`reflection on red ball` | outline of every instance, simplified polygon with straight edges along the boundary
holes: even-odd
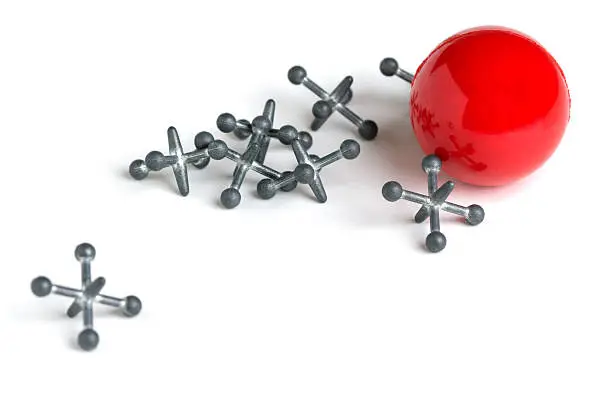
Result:
[[[410,105],[411,122],[417,139],[425,154],[436,154],[442,159],[444,171],[450,176],[466,183],[482,186],[499,186],[521,179],[538,169],[554,152],[561,140],[569,120],[570,98],[563,72],[550,54],[540,44],[524,34],[504,27],[477,27],[456,34],[437,46],[419,67],[412,85]]]

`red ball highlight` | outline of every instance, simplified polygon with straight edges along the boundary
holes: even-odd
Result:
[[[522,33],[506,27],[474,27],[458,33],[439,44],[417,69],[411,91],[410,110],[412,124],[417,140],[425,154],[437,154],[443,162],[443,169],[449,176],[466,183],[481,186],[501,186],[517,181],[534,172],[550,158],[560,143],[569,120],[570,108],[570,96],[564,74],[555,59],[537,41]]]

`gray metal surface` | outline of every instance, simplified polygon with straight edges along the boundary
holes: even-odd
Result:
[[[262,180],[258,183],[257,190],[260,197],[265,199],[269,199],[273,197],[279,189],[285,189],[289,186],[293,186],[296,182],[309,185],[317,200],[322,203],[327,202],[327,195],[319,173],[325,167],[343,158],[350,160],[355,159],[360,154],[360,146],[355,140],[346,140],[341,144],[340,149],[325,156],[320,158],[316,156],[308,154],[294,127],[286,125],[279,130],[279,137],[286,143],[292,146],[298,164],[293,172],[287,172],[279,178],[275,180],[270,178]]]
[[[228,188],[223,191],[220,197],[220,202],[225,208],[230,209],[237,207],[240,203],[242,198],[240,191],[242,185],[247,174],[250,170],[259,171],[264,171],[271,174],[281,174],[274,170],[267,168],[257,159],[261,157],[265,159],[265,157],[269,143],[268,131],[272,128],[272,121],[274,117],[275,104],[271,99],[265,105],[263,114],[254,118],[250,125],[250,138],[245,151],[241,154],[228,149],[225,156],[236,163],[231,184]],[[228,113],[224,113],[217,118],[217,126],[220,131],[227,133],[232,132],[236,130],[236,121],[234,116]]]
[[[386,58],[381,61],[379,66],[380,72],[384,75],[389,77],[396,76],[409,83],[412,84],[414,80],[414,75],[400,68],[400,67],[396,59],[390,58]]]
[[[327,92],[308,77],[307,72],[302,66],[294,66],[288,72],[288,80],[295,85],[303,85],[321,99],[315,103],[312,108],[312,112],[315,117],[311,125],[311,129],[315,131],[319,130],[331,116],[334,112],[338,112],[356,126],[361,137],[367,140],[373,140],[377,135],[378,131],[378,127],[374,121],[366,119],[364,120],[347,107],[351,100],[353,95],[351,89],[353,82],[353,76],[346,76],[334,90],[330,93]]]
[[[142,306],[140,299],[135,296],[128,296],[124,298],[119,298],[100,294],[106,282],[104,277],[99,277],[92,282],[91,277],[91,262],[95,259],[96,253],[95,249],[91,244],[83,243],[76,247],[75,256],[81,265],[81,288],[77,289],[53,284],[47,277],[40,276],[31,281],[31,291],[38,297],[43,297],[54,294],[75,299],[66,311],[68,318],[73,318],[82,312],[84,329],[80,333],[77,340],[79,345],[83,350],[90,351],[95,349],[99,342],[99,334],[94,330],[93,317],[93,303],[98,303],[120,309],[127,317],[133,317],[140,313]]]
[[[402,199],[422,205],[415,215],[415,222],[420,223],[430,219],[430,232],[426,239],[426,247],[432,252],[441,252],[446,246],[446,237],[440,230],[440,211],[445,211],[463,217],[468,225],[479,225],[484,219],[485,214],[482,207],[474,204],[466,207],[451,203],[446,201],[455,186],[454,182],[448,181],[438,188],[438,177],[442,164],[441,160],[436,155],[429,155],[422,160],[422,169],[427,174],[428,184],[428,194],[425,195],[406,190],[396,181],[389,181],[383,185],[382,194],[387,201],[394,202]]]
[[[195,136],[194,142],[196,147],[194,151],[185,154],[177,131],[175,127],[169,127],[167,131],[169,150],[168,156],[158,151],[152,151],[146,155],[145,160],[138,159],[132,162],[129,167],[129,173],[136,180],[142,180],[146,178],[152,170],[157,172],[169,167],[173,170],[179,193],[183,196],[187,196],[190,191],[189,181],[187,167],[190,164],[199,169],[205,168],[209,163],[211,158],[218,160],[224,157],[224,153],[216,151],[220,146],[209,132],[201,132]]]
[[[217,118],[217,128],[224,133],[229,133],[233,132],[235,136],[242,140],[252,138],[254,134],[252,123],[245,119],[236,120],[235,116],[229,113],[224,113]],[[286,144],[278,138],[278,129],[274,129],[274,119],[276,107],[276,102],[272,99],[268,99],[264,107],[263,115],[270,123],[270,129],[268,129],[261,135],[260,148],[256,161],[263,165],[265,160],[271,139],[276,139]],[[302,131],[299,134],[300,139],[307,150],[312,146],[313,142],[312,136],[308,132]]]
[[[188,169],[189,165],[199,169],[207,167],[211,160],[229,159],[235,163],[231,183],[221,194],[219,200],[222,206],[228,209],[236,208],[242,201],[241,189],[248,173],[252,171],[266,177],[258,185],[259,197],[270,198],[279,190],[286,191],[294,190],[299,183],[309,185],[319,202],[326,202],[328,198],[319,174],[322,168],[342,158],[353,159],[359,155],[360,147],[355,140],[345,140],[341,145],[340,149],[322,158],[307,153],[314,141],[310,133],[303,131],[298,132],[293,126],[273,127],[276,110],[276,102],[272,99],[267,99],[263,109],[263,113],[252,120],[238,119],[232,113],[224,113],[218,116],[216,123],[218,130],[224,133],[232,133],[241,140],[249,140],[242,153],[232,149],[222,140],[216,140],[210,132],[200,132],[194,139],[195,150],[185,153],[176,128],[170,127],[167,132],[168,144],[168,155],[158,151],[150,151],[144,159],[134,160],[129,167],[129,173],[134,180],[143,180],[153,172],[159,172],[168,168],[172,169],[179,193],[186,197],[190,191]],[[360,118],[345,106],[351,101],[353,95],[351,89],[352,77],[347,77],[329,94],[305,76],[306,72],[300,67],[293,67],[289,74],[289,78],[294,84],[298,80],[322,99],[315,104],[314,110],[316,118],[311,128],[318,130],[334,111],[338,111],[358,127],[361,135],[367,139],[375,138],[378,129],[374,122]],[[279,171],[265,164],[267,153],[272,138],[287,146],[291,147],[299,164],[291,171]]]

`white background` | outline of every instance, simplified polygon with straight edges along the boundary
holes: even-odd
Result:
[[[0,114],[2,149],[0,252],[0,407],[106,406],[255,407],[424,407],[612,407],[612,282],[609,259],[610,76],[610,16],[596,2],[476,1],[401,2],[265,1],[133,2],[3,1],[0,10]],[[407,115],[410,88],[398,78],[384,78],[377,69],[381,58],[392,56],[411,72],[438,43],[459,30],[485,24],[505,25],[526,32],[544,45],[564,68],[572,97],[572,118],[561,146],[547,164],[526,180],[505,188],[481,190],[457,184],[452,201],[484,206],[487,217],[479,227],[468,227],[445,214],[441,224],[449,242],[443,253],[431,254],[422,249],[428,226],[411,222],[417,207],[407,202],[390,203],[381,198],[380,187],[392,178],[419,192],[427,187]],[[243,203],[233,211],[220,208],[217,197],[229,184],[233,163],[215,161],[205,171],[191,171],[191,195],[179,197],[169,169],[139,183],[126,176],[129,163],[152,150],[167,151],[166,128],[176,126],[188,151],[195,133],[207,129],[240,151],[245,143],[215,130],[216,117],[225,111],[249,120],[260,113],[268,97],[277,101],[276,123],[308,128],[314,94],[287,81],[287,69],[301,63],[317,83],[330,91],[346,74],[355,76],[353,110],[379,123],[379,139],[362,143],[362,154],[355,162],[341,161],[322,172],[330,201],[319,205],[305,187],[265,202],[253,195],[259,177],[250,174],[243,188]],[[73,345],[82,323],[64,316],[70,300],[53,296],[39,300],[30,293],[30,281],[40,274],[67,286],[79,286],[79,267],[73,256],[74,247],[85,240],[98,249],[92,275],[108,279],[104,292],[118,297],[136,293],[143,301],[142,315],[128,320],[97,306],[94,324],[101,338],[97,351],[84,353]],[[312,153],[327,154],[356,132],[336,114],[315,137]],[[274,144],[268,161],[283,171],[295,165],[291,150]]]

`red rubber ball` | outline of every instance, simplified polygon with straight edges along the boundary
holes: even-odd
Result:
[[[498,186],[512,183],[534,172],[554,153],[562,138],[569,120],[570,110],[570,97],[564,74],[555,59],[535,40],[522,33],[508,28],[487,26],[469,29],[454,35],[438,45],[417,69],[411,90],[410,109],[411,121],[417,140],[426,155],[435,154],[443,161],[443,170],[451,177],[466,183],[481,186]]]

